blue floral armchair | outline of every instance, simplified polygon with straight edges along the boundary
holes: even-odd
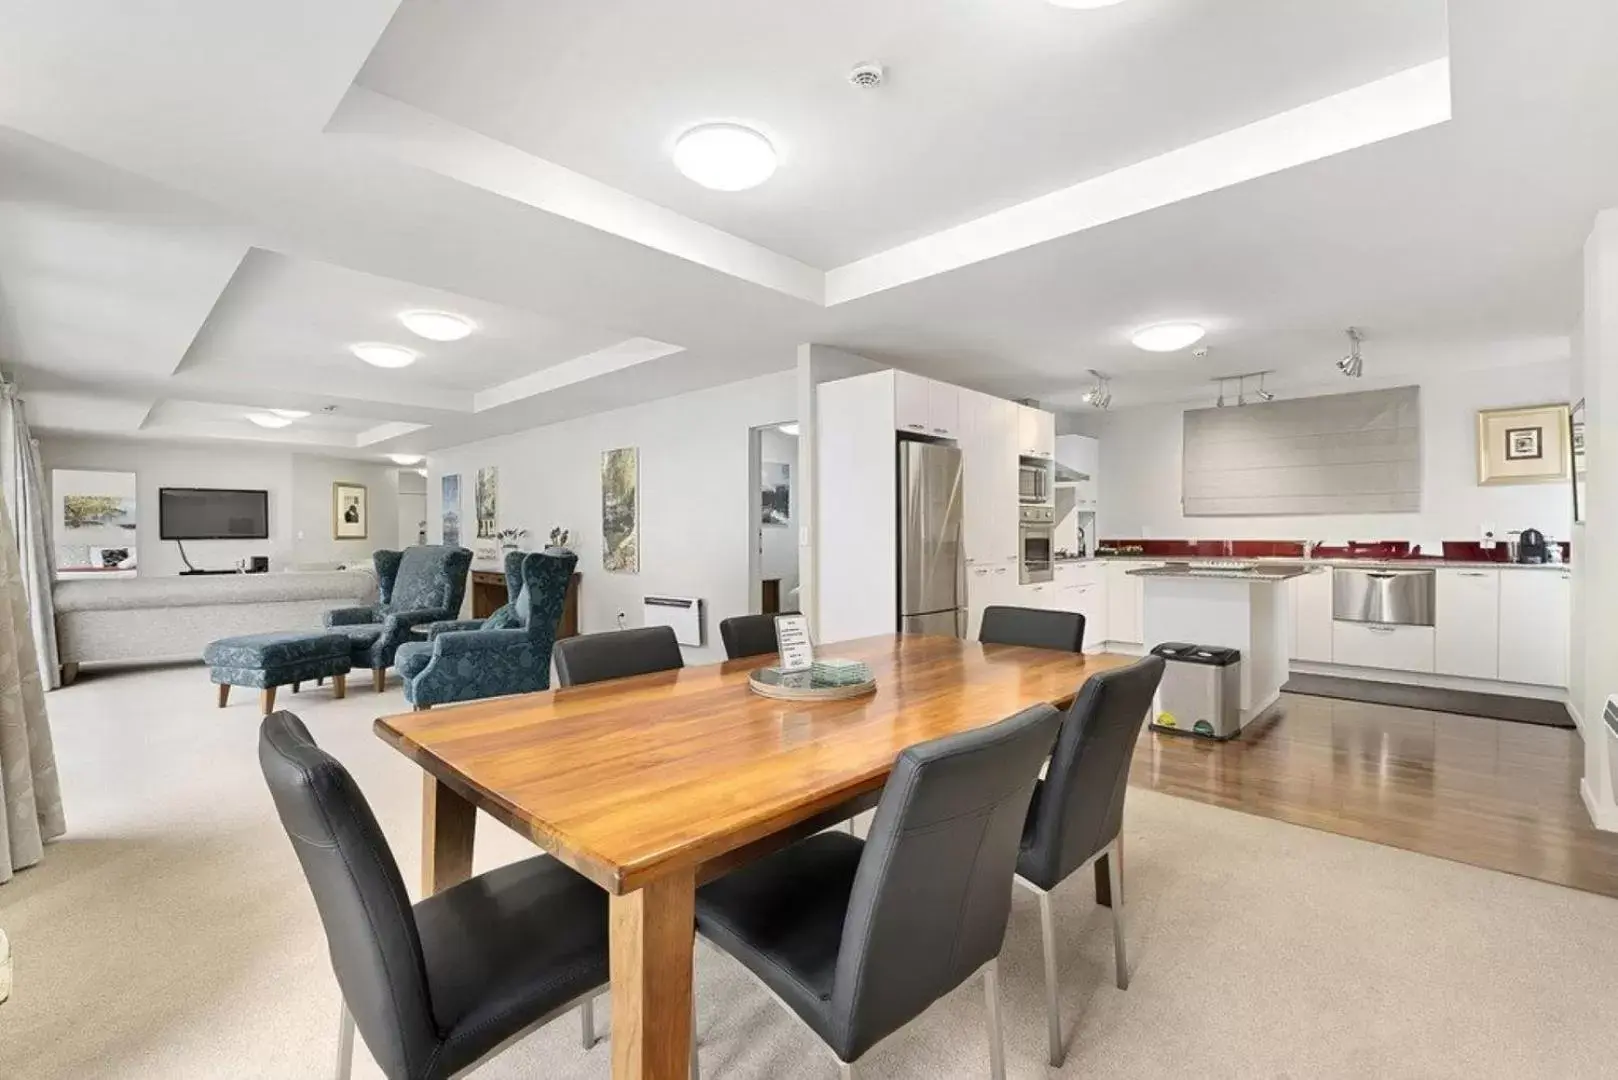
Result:
[[[430,641],[409,643],[399,650],[397,661],[408,701],[418,707],[549,689],[552,650],[577,556],[569,554],[527,553],[520,557],[521,588],[509,606],[514,625],[504,628],[460,629],[433,629]]]
[[[414,546],[401,551],[378,550],[373,556],[382,601],[377,607],[349,607],[326,612],[323,622],[328,628],[349,638],[353,666],[371,668],[377,691],[383,688],[387,668],[393,664],[399,648],[410,640],[412,626],[456,618],[464,598],[472,554],[467,548],[443,546]]]
[[[494,629],[504,629],[518,625],[512,606],[523,588],[522,564],[528,553],[521,551],[506,552],[504,560],[504,570],[507,592],[507,602],[484,619],[449,620],[431,623],[427,629],[427,641],[440,633],[463,630]]]

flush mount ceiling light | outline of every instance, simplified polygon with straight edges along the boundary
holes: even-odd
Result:
[[[1131,337],[1133,345],[1143,350],[1153,352],[1171,352],[1183,349],[1201,340],[1205,333],[1204,327],[1187,321],[1154,325],[1137,331]]]
[[[259,412],[245,414],[248,420],[258,426],[268,429],[275,429],[284,428],[293,423],[291,419],[270,413]]]
[[[370,342],[351,345],[349,350],[359,359],[374,366],[384,368],[402,368],[414,363],[418,356],[413,350],[390,344]]]
[[[1363,334],[1358,328],[1350,327],[1346,332],[1351,344],[1350,352],[1335,363],[1337,367],[1346,377],[1357,378],[1362,377],[1363,369],[1363,361],[1361,355],[1361,343],[1363,339]]]
[[[402,466],[413,466],[419,464],[423,459],[423,455],[418,454],[400,453],[393,453],[388,455],[389,459],[396,464]]]
[[[1071,9],[1085,10],[1096,9],[1113,6],[1124,1],[1122,0],[1047,0],[1055,6]]]
[[[288,409],[271,409],[268,411],[277,416],[290,421],[308,417],[310,413],[304,410]]]
[[[693,181],[712,190],[731,192],[752,188],[766,181],[776,169],[777,157],[774,148],[762,134],[750,128],[735,123],[715,123],[696,126],[680,136],[674,147],[673,160],[680,172]]]
[[[401,313],[399,319],[406,329],[423,338],[438,342],[451,342],[460,340],[470,335],[476,327],[469,319],[449,312],[418,310]]]

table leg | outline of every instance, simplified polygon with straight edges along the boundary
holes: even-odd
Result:
[[[686,1080],[690,1067],[695,875],[690,871],[654,881],[638,891],[610,897],[610,962],[612,1009],[612,1075],[615,1080]]]
[[[472,804],[431,775],[424,773],[423,801],[422,898],[427,897],[468,879],[471,875],[476,812]]]

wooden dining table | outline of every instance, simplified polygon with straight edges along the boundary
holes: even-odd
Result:
[[[808,703],[767,699],[748,690],[748,672],[775,660],[766,656],[380,718],[374,730],[424,769],[422,892],[426,896],[470,877],[476,811],[482,809],[609,893],[612,1076],[620,1080],[671,1080],[687,1076],[690,1053],[695,892],[699,885],[743,863],[832,824],[875,799],[901,751],[920,742],[990,724],[1037,703],[1065,705],[1090,676],[1133,662],[1129,656],[1061,652],[917,635],[886,635],[817,646],[820,655],[865,661],[877,681],[874,694],[850,700]]]

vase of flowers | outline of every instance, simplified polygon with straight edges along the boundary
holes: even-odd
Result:
[[[529,532],[526,528],[509,527],[499,530],[494,537],[499,541],[502,551],[507,553],[517,551],[523,539],[528,536]]]
[[[545,552],[552,554],[571,554],[569,543],[570,533],[568,529],[558,526],[550,531],[548,544]]]

